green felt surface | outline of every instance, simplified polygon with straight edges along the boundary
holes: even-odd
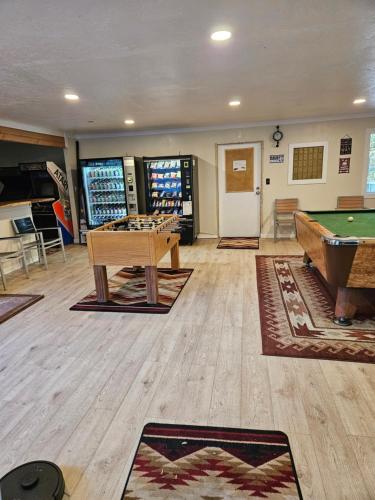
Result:
[[[323,226],[334,234],[343,237],[353,237],[362,238],[375,237],[375,210],[370,211],[348,211],[342,212],[338,211],[330,212],[315,212],[308,211],[307,214],[313,219],[318,221]],[[348,217],[352,217],[354,218],[353,222],[348,222]]]

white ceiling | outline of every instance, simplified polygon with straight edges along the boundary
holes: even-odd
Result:
[[[101,131],[126,130],[123,119],[134,118],[136,130],[205,126],[258,121],[330,116],[375,112],[375,0],[0,0],[0,119],[17,121],[64,131]],[[233,39],[220,45],[209,40],[211,31],[221,27],[233,31]],[[81,100],[76,103],[64,101],[63,94],[68,91],[79,93]],[[227,102],[234,97],[241,98],[242,106],[230,109]],[[353,99],[360,96],[368,98],[366,104],[357,107],[352,104]]]

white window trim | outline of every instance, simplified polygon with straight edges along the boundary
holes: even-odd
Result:
[[[289,150],[288,173],[288,184],[298,185],[299,184],[322,184],[327,182],[327,176],[328,154],[328,142],[310,142],[308,143],[301,143],[289,144]],[[295,148],[312,147],[316,147],[318,146],[323,146],[324,149],[323,154],[322,177],[318,179],[311,179],[293,180],[293,166],[294,150]]]
[[[366,130],[365,149],[364,159],[363,178],[363,196],[366,198],[375,198],[375,193],[370,193],[366,191],[367,183],[368,170],[369,158],[370,136],[370,135],[375,133],[375,128],[371,128]]]

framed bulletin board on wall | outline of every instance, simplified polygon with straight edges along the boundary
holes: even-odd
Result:
[[[289,161],[288,184],[302,184],[325,183],[327,176],[327,166],[328,146],[328,142],[316,142],[310,143],[289,144]]]
[[[226,191],[227,193],[234,192],[250,192],[254,191],[254,152],[253,148],[243,148],[241,149],[229,149],[225,151],[225,171]]]

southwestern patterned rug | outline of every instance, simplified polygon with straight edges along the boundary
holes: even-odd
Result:
[[[302,499],[301,493],[287,436],[282,432],[182,425],[156,424],[147,424],[144,428],[121,500],[149,500],[154,499],[174,500],[195,499],[210,500],[245,499],[256,498],[280,500]]]
[[[158,304],[147,305],[145,273],[143,269],[124,268],[108,280],[110,299],[106,304],[98,303],[96,299],[96,291],[93,291],[70,308],[71,310],[88,311],[132,312],[145,313],[156,313],[161,314],[169,312],[178,296],[190,277],[194,269],[185,269],[175,270],[162,268],[158,269],[159,299]]]
[[[337,360],[345,361],[375,363],[375,317],[359,317],[354,320],[352,327],[342,327],[335,325],[332,321],[334,314],[334,301],[318,271],[303,265],[302,256],[256,256],[258,289],[262,336],[263,354],[268,355]]]
[[[259,249],[259,238],[255,237],[225,237],[221,238],[217,247],[219,249]]]
[[[15,294],[0,294],[0,323],[2,323],[30,306],[44,297],[43,295],[37,295]]]

